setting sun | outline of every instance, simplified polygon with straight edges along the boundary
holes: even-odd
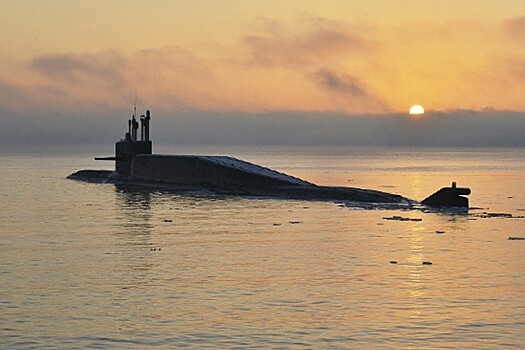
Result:
[[[420,105],[414,105],[410,108],[409,113],[409,114],[413,115],[417,115],[424,114],[424,108]]]

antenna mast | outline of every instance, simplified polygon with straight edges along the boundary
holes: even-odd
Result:
[[[137,91],[135,88],[135,92],[134,105],[134,111],[133,116],[137,117],[136,116],[136,112],[137,98]]]

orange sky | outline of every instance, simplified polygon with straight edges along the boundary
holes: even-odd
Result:
[[[168,110],[193,110],[263,112],[280,110],[299,111],[333,111],[349,113],[385,113],[405,111],[414,103],[422,104],[427,110],[478,109],[488,108],[525,111],[525,7],[522,0],[441,0],[437,1],[393,0],[389,1],[371,0],[357,4],[342,0],[289,2],[283,1],[138,1],[117,0],[104,2],[53,0],[29,1],[2,0],[0,15],[0,104],[11,109],[26,110],[48,108],[68,110],[125,108],[132,104],[135,88],[145,105]]]

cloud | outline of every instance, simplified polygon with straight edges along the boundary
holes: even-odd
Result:
[[[8,108],[12,110],[33,110],[36,108],[48,108],[54,106],[57,108],[50,108],[57,110],[65,106],[74,106],[79,102],[62,90],[54,86],[40,84],[32,85],[20,85],[10,83],[0,78],[0,100],[1,104],[4,108]]]
[[[387,103],[374,92],[373,84],[364,83],[364,76],[372,70],[378,70],[376,57],[380,48],[374,36],[375,30],[369,25],[355,25],[313,16],[306,16],[293,29],[285,23],[276,19],[258,18],[253,34],[244,36],[241,41],[241,51],[246,64],[245,68],[247,72],[263,72],[267,75],[276,74],[276,78],[284,80],[280,85],[286,85],[286,81],[301,81],[302,86],[296,86],[293,95],[304,94],[311,101],[316,101],[315,110],[334,110],[380,112],[390,111]]]
[[[508,37],[514,40],[520,44],[525,44],[525,15],[520,17],[516,17],[508,19],[503,22],[503,26],[504,30]]]
[[[386,111],[390,109],[384,100],[369,91],[369,87],[359,79],[353,76],[346,74],[342,74],[326,69],[321,69],[307,75],[310,80],[318,87],[333,96],[338,105],[349,106],[348,108],[354,108],[359,107],[360,110],[367,110],[371,112]]]
[[[334,105],[337,110],[349,108],[362,111],[367,104],[379,106],[376,102],[370,103],[341,97],[351,92],[350,87],[364,90],[360,97],[366,99],[371,97],[369,92],[358,86],[358,78],[351,74],[336,76],[340,81],[338,88],[327,89],[329,77],[323,77],[322,66],[332,61],[334,70],[340,53],[365,50],[367,45],[361,37],[339,23],[327,21],[317,18],[300,30],[292,32],[280,25],[266,20],[259,26],[263,32],[263,36],[246,39],[249,47],[273,55],[261,58],[264,62],[264,73],[251,63],[247,66],[238,63],[246,59],[242,55],[246,46],[233,48],[215,47],[209,52],[195,52],[176,46],[146,49],[129,54],[117,51],[111,51],[87,54],[66,53],[48,54],[36,56],[27,64],[28,74],[41,86],[46,86],[71,98],[61,105],[65,108],[76,104],[78,109],[120,108],[133,103],[133,96],[136,89],[140,100],[161,109],[186,110],[239,110],[260,111],[276,109],[293,109],[304,100],[319,101],[318,107],[311,103],[313,108],[321,109]],[[41,106],[47,104],[53,110],[55,100],[44,100],[35,104]],[[324,91],[324,95],[315,100],[310,97],[319,94],[318,88]],[[285,98],[289,91],[294,91],[295,99]],[[284,75],[282,67],[287,67]]]
[[[103,52],[92,54],[76,54],[70,53],[48,54],[35,57],[29,64],[30,70],[38,74],[42,83],[57,91],[61,91],[70,96],[70,101],[78,103],[77,108],[83,108],[96,105],[115,105],[122,101],[121,93],[129,89],[131,84],[127,73],[130,69],[130,60],[122,54],[115,52]],[[49,107],[53,108],[52,101],[48,101]],[[68,102],[65,106],[73,104]]]
[[[22,68],[13,61],[0,60],[2,79],[0,105],[27,109],[76,110],[122,109],[133,104],[135,89],[141,102],[159,109],[178,111],[228,111],[263,112],[279,110],[322,111],[343,111],[350,114],[363,113],[386,113],[407,108],[417,102],[434,109],[457,107],[479,109],[485,106],[522,110],[525,106],[522,96],[525,92],[525,58],[522,45],[515,45],[504,39],[521,40],[525,18],[517,17],[495,24],[464,20],[441,23],[422,21],[394,26],[377,23],[348,23],[307,15],[298,21],[286,21],[258,17],[252,26],[240,33],[232,45],[213,44],[197,46],[192,50],[177,46],[141,49],[128,54],[117,50],[81,54],[69,52],[40,54],[29,60]]]
[[[209,64],[191,52],[177,47],[170,46],[156,49],[146,49],[130,54],[114,51],[85,54],[66,53],[41,55],[32,59],[27,66],[30,72],[36,72],[40,78],[39,86],[47,86],[50,90],[69,97],[69,103],[64,103],[64,107],[76,103],[78,108],[91,108],[88,106],[105,106],[109,108],[116,108],[133,103],[133,96],[136,89],[140,98],[160,108],[177,108],[182,109],[197,105],[197,100],[202,97],[202,90],[205,90],[206,81],[212,77]],[[27,98],[27,94],[34,96],[26,102],[30,103],[39,101],[38,94],[27,91],[36,88],[20,86],[13,94],[18,93],[20,99]],[[39,105],[46,104],[45,98],[41,98]],[[51,102],[56,103],[52,99],[48,105],[52,107]]]
[[[525,85],[525,55],[507,57],[505,66],[508,72],[508,76],[511,76],[513,82],[518,84]]]
[[[320,87],[329,91],[357,97],[365,97],[369,94],[365,90],[361,83],[357,78],[347,75],[343,75],[339,76],[335,73],[324,69],[321,69],[311,74],[310,77],[313,82]]]
[[[256,66],[271,67],[277,66],[293,68],[299,65],[315,64],[345,55],[369,51],[372,49],[373,45],[365,35],[356,29],[351,29],[338,22],[325,20],[321,18],[315,17],[307,21],[307,25],[299,30],[294,31],[288,30],[282,22],[275,20],[259,18],[260,26],[258,34],[247,35],[242,38],[241,42],[251,58],[251,64]]]
[[[31,67],[40,73],[50,78],[63,80],[77,84],[83,84],[87,81],[96,79],[104,82],[108,84],[112,87],[121,87],[126,81],[122,73],[128,68],[128,62],[122,55],[115,52],[108,53],[83,55],[65,54],[45,55],[34,58],[31,63]]]

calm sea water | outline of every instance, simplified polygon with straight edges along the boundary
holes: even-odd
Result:
[[[525,175],[525,149],[484,150],[446,150],[372,149],[332,149],[200,150],[204,153],[229,154],[253,161],[320,184],[374,188],[420,200],[453,181],[472,189],[470,214],[349,208],[340,203],[195,196],[82,183],[64,179],[70,173],[80,169],[110,167],[91,161],[93,154],[2,153],[0,162],[0,348],[177,348],[374,349],[469,348],[474,349],[525,348],[525,241],[507,238],[525,236]],[[397,215],[422,221],[391,221],[383,218]],[[513,218],[487,217],[483,212],[512,214]],[[165,147],[156,151],[174,153],[191,151]]]

